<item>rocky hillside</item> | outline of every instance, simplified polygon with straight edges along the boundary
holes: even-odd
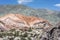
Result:
[[[58,21],[59,23],[60,17],[60,12],[58,11],[51,10],[45,9],[35,9],[22,5],[0,5],[0,30],[1,28],[0,33],[0,40],[60,40],[60,30],[59,32],[60,28],[60,24],[59,26],[60,23],[57,24],[59,25],[55,26],[55,23],[56,25]],[[56,27],[51,26],[53,25]],[[6,31],[3,30],[8,30]],[[14,14],[11,14],[12,13]],[[22,16],[22,14],[23,14],[23,15]],[[11,29],[11,30],[10,31],[10,29]],[[15,31],[15,29],[16,29],[16,30]]]
[[[12,13],[18,13],[23,14],[28,16],[32,16],[41,17],[49,21],[50,21],[51,24],[56,24],[60,19],[60,12],[58,11],[51,10],[45,9],[35,9],[22,5],[0,5],[0,14],[1,16],[5,14]]]
[[[4,16],[0,17],[0,40],[45,40],[45,38],[48,40],[49,39],[47,35],[49,34],[47,32],[51,30],[52,26],[48,21],[42,18],[40,18],[32,16],[27,16],[19,14],[10,14],[12,13],[8,14]]]
[[[29,27],[34,28],[40,29],[39,28],[41,29],[42,27],[45,31],[46,30],[52,26],[47,20],[40,18],[30,16],[26,16],[19,14],[8,14],[2,17],[0,17],[0,28],[1,30],[5,30],[18,29],[25,29],[25,27],[27,31],[27,28],[31,28]]]

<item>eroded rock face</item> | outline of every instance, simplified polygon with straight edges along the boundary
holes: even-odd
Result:
[[[36,37],[32,37],[32,40],[38,40],[36,39],[43,40],[49,40],[49,33],[47,33],[51,30],[50,29],[52,26],[48,21],[41,18],[34,17],[30,16],[26,16],[19,14],[9,14],[3,17],[0,17],[0,28],[1,30],[5,30],[18,29],[29,30],[27,29],[32,28],[32,31],[33,35],[36,34],[38,34],[34,36]],[[34,38],[37,37],[39,38]],[[25,30],[24,32],[26,32]]]
[[[41,18],[34,17],[21,15],[22,14],[9,14],[3,17],[0,17],[0,28],[2,29],[3,27],[4,30],[17,29],[29,28],[30,27],[38,29],[40,28],[41,30],[41,28],[46,30],[50,28],[51,26],[51,25],[48,21]]]
[[[51,31],[50,29],[50,36],[49,40],[60,40],[60,23],[59,23],[53,28],[52,29]]]

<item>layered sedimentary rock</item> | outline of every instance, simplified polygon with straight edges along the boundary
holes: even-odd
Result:
[[[51,27],[51,25],[48,21],[41,18],[34,17],[30,16],[27,16],[19,14],[8,14],[2,17],[0,17],[0,29],[6,30],[15,29],[20,29],[29,28],[30,27],[40,29],[38,28],[43,29],[47,29]]]

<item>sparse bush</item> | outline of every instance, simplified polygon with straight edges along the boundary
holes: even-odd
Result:
[[[23,31],[22,30],[15,30],[15,29],[9,30],[10,31],[2,32],[2,33],[0,33],[0,37],[2,37],[4,40],[9,39],[9,40],[40,40],[41,35],[43,35],[43,32],[41,31],[39,32],[39,30],[33,29],[32,28],[29,28],[29,30]],[[38,32],[39,32],[39,33]]]

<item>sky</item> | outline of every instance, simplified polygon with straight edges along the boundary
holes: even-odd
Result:
[[[60,10],[60,0],[0,0],[0,5],[7,5],[5,4],[12,5],[20,5],[20,4],[28,6],[32,8],[39,8],[37,9],[42,8],[54,10]]]

